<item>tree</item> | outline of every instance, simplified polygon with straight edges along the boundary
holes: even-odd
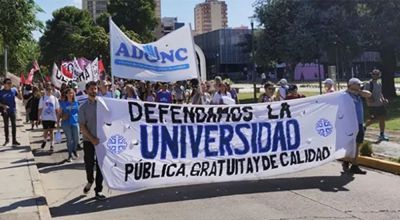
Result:
[[[288,0],[260,0],[257,5],[256,14],[263,28],[258,51],[258,62],[268,62],[282,60],[295,64],[299,62],[309,62],[322,57],[328,58],[325,62],[334,64],[335,51],[340,51],[346,62],[341,65],[350,69],[352,60],[363,51],[373,50],[381,52],[383,68],[383,80],[384,94],[389,97],[395,95],[393,75],[396,65],[395,55],[399,50],[400,30],[396,27],[400,27],[400,16],[397,12],[400,8],[400,2],[395,0],[383,1],[335,1],[313,0],[294,1]]]
[[[154,40],[152,34],[157,24],[157,20],[155,17],[154,8],[155,10],[155,4],[154,0],[137,0],[133,1],[119,0],[110,0],[107,9],[108,13],[112,16],[113,21],[119,26],[123,26],[126,30],[133,31],[138,34],[139,38],[142,42],[148,42]]]
[[[0,0],[0,42],[2,42],[2,48],[7,45],[9,57],[8,61],[9,65],[9,71],[14,72],[18,72],[25,69],[25,66],[33,60],[37,54],[37,47],[32,38],[32,31],[43,28],[43,24],[37,20],[35,14],[42,10],[35,4],[33,0],[16,0],[12,1],[6,0]],[[0,63],[4,65],[2,56]]]
[[[84,11],[74,7],[68,6],[58,10],[53,13],[53,19],[46,22],[46,30],[40,40],[41,56],[41,62],[49,67],[53,62],[68,59],[75,57],[85,56],[87,58],[92,59],[102,53],[105,57],[108,52],[108,36],[102,27],[94,25],[93,20],[87,11]]]

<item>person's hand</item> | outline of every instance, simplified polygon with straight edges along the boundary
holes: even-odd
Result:
[[[96,136],[96,138],[93,138],[91,141],[92,144],[96,146],[97,145],[99,144],[99,140]]]
[[[389,104],[389,103],[388,99],[383,99],[383,103],[385,104]]]

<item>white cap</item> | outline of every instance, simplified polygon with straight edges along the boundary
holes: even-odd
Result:
[[[363,83],[360,79],[356,78],[352,78],[348,81],[348,85],[353,85],[357,84],[362,85]]]
[[[278,83],[281,85],[287,85],[288,83],[286,79],[284,78],[282,78]]]
[[[322,82],[322,83],[330,85],[334,85],[334,81],[332,79],[328,78],[326,80]]]

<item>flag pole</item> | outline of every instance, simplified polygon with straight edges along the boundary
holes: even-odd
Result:
[[[191,36],[192,45],[195,58],[196,66],[197,75],[198,81],[198,88],[201,94],[203,93],[201,85],[201,78],[199,69],[199,65],[196,52],[195,48],[195,44],[192,31],[191,23],[189,23],[190,36]]]
[[[113,50],[111,32],[111,25],[112,19],[110,15],[109,20],[109,30],[110,46],[110,68],[111,82],[112,94],[113,98],[115,94],[115,89],[113,72],[112,67],[113,66],[112,63],[112,52]]]

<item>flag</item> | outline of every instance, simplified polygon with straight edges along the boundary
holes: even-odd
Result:
[[[33,69],[32,67],[28,75],[26,80],[25,81],[26,84],[32,84],[35,71],[35,70],[34,66]]]
[[[74,58],[73,65],[73,78],[76,79],[83,73],[83,71],[78,62],[76,58]]]
[[[35,59],[32,64],[33,64],[34,72],[41,70],[40,69],[40,68],[37,61]]]
[[[54,62],[52,71],[51,80],[52,84],[57,88],[61,88],[61,86],[63,83],[67,83],[72,80],[72,77],[67,76],[63,74],[63,72],[59,70],[58,66],[57,66]],[[46,76],[46,80],[48,80],[48,76]]]
[[[69,78],[73,78],[73,72],[74,66],[72,61],[63,61],[61,65],[61,71],[63,75]]]
[[[25,78],[23,73],[21,71],[20,76],[20,83],[21,85],[25,84]]]
[[[198,78],[198,73],[194,45],[190,27],[187,25],[180,28],[163,37],[157,41],[146,44],[140,44],[133,41],[126,36],[110,18],[109,24],[110,28],[111,68],[113,76],[130,79],[154,81],[169,82]]]
[[[77,61],[79,65],[79,66],[83,71],[86,67],[86,66],[90,64],[91,62],[91,61],[83,57],[79,58],[78,57]]]
[[[105,72],[105,69],[102,59],[99,59],[98,62],[98,70],[99,74],[103,74],[101,73]]]
[[[98,64],[98,58],[96,58],[96,59],[86,66],[85,71],[75,80],[78,82],[84,82],[85,84],[88,82],[93,81],[97,81],[99,80],[99,76],[98,69],[99,71]]]

